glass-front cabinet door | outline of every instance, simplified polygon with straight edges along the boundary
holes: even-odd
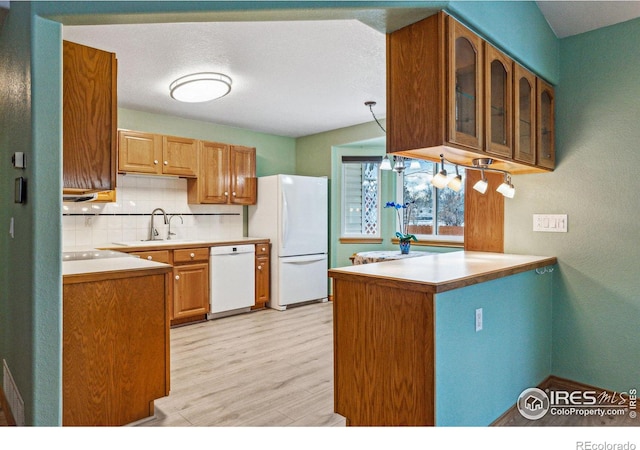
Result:
[[[537,153],[537,164],[540,166],[553,169],[555,165],[555,139],[554,120],[555,100],[553,87],[539,78],[537,78]]]
[[[535,107],[536,101],[535,89],[536,83],[536,78],[533,74],[517,64],[514,65],[514,159],[525,163],[535,164],[536,118],[536,111]]]
[[[476,150],[482,150],[482,128],[483,124],[482,115],[483,94],[482,75],[482,40],[451,17],[448,17],[448,106],[448,141]]]
[[[505,55],[487,43],[485,49],[485,90],[486,152],[510,158],[512,157],[512,99],[513,61]]]

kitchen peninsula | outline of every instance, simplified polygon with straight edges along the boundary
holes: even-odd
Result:
[[[169,324],[167,296],[171,266],[130,256],[123,253],[100,250],[63,252],[63,394],[62,398],[63,426],[119,426],[145,419],[154,414],[154,400],[169,394]]]
[[[551,272],[557,258],[495,253],[461,251],[393,261],[331,269],[328,275],[333,279],[334,333],[335,412],[346,417],[348,425],[361,426],[406,425],[487,426],[515,403],[523,389],[537,385],[550,374],[551,328]]]

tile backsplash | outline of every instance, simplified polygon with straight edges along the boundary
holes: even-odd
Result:
[[[151,213],[156,208],[163,208],[169,217],[174,216],[171,220],[171,231],[176,233],[171,239],[188,239],[211,240],[243,237],[243,207],[232,205],[191,205],[187,203],[187,180],[182,178],[147,176],[119,175],[117,180],[116,203],[63,203],[63,247],[102,246],[115,242],[144,240],[149,236]],[[166,239],[168,231],[161,213],[156,213],[153,224],[162,239]]]

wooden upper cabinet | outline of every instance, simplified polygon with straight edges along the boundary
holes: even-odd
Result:
[[[118,150],[119,154],[118,163],[118,171],[125,172],[151,174],[157,174],[161,172],[162,149],[162,137],[154,134],[148,133],[125,130],[119,130],[118,135]]]
[[[229,145],[221,143],[211,142],[201,142],[199,150],[199,172],[197,180],[188,180],[188,203],[197,203],[226,204],[228,199],[228,193],[229,161],[228,157]]]
[[[450,161],[470,165],[475,158],[490,156],[494,161],[491,167],[515,174],[547,171],[553,168],[553,88],[536,77],[521,82],[522,74],[515,75],[516,62],[511,59],[450,16],[442,11],[387,35],[387,148],[389,152],[420,159],[439,161],[442,153]],[[538,99],[527,103],[527,82]],[[527,120],[527,108],[536,108],[537,120]],[[535,83],[546,85],[546,93],[539,93]],[[537,158],[530,159],[532,151],[537,151]],[[526,130],[529,125],[533,135]],[[540,142],[542,136],[547,141]]]
[[[449,16],[448,21],[448,59],[449,63],[448,76],[448,113],[449,133],[448,140],[453,143],[476,150],[483,150],[483,107],[484,103],[483,80],[483,41],[476,35]]]
[[[195,204],[201,203],[206,204],[233,204],[244,205],[255,204],[257,197],[256,168],[256,159],[255,148],[231,145],[212,142],[201,142],[199,152],[199,173],[197,179],[190,179],[187,184],[188,192],[188,203]]]
[[[537,148],[537,163],[541,166],[553,169],[555,165],[555,102],[554,90],[552,86],[538,78],[536,87],[537,91],[537,138],[536,142]]]
[[[162,140],[163,160],[162,173],[187,177],[197,177],[197,161],[198,144],[196,140],[187,138],[168,136],[163,136]]]
[[[63,41],[63,187],[65,192],[74,193],[84,193],[110,190],[116,187],[117,75],[117,62],[115,54],[67,41]]]
[[[514,151],[513,155],[515,160],[533,164],[536,162],[535,154],[536,130],[536,77],[530,72],[523,68],[518,64],[514,64],[514,138],[513,143]]]
[[[230,199],[230,203],[235,204],[246,205],[255,204],[257,199],[256,160],[255,148],[239,146],[230,146],[230,173],[229,177],[231,194]]]
[[[194,139],[161,135],[157,134],[127,130],[118,130],[118,171],[124,173],[131,173],[165,175],[174,175],[184,177],[193,177],[197,176],[198,160],[198,142]]]
[[[489,44],[485,44],[485,92],[486,96],[485,105],[485,123],[486,139],[485,150],[489,153],[510,158],[512,157],[512,122],[513,112],[512,107],[513,77],[513,61]]]

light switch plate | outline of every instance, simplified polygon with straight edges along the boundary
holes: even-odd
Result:
[[[533,214],[533,232],[562,232],[566,233],[568,230],[568,218],[566,214]]]

